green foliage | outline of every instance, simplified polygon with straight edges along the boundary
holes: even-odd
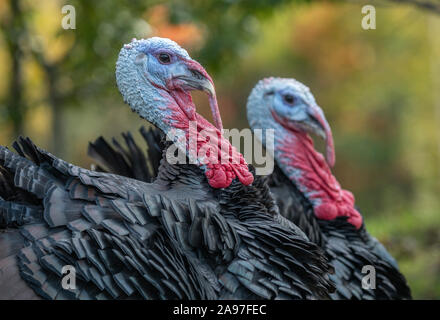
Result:
[[[276,0],[272,1],[262,0],[253,1],[249,0],[223,0],[215,1],[193,0],[181,1],[175,0],[166,2],[167,6],[171,9],[171,22],[175,23],[190,22],[195,22],[201,25],[206,32],[206,41],[203,47],[195,56],[198,59],[211,70],[215,72],[221,71],[225,65],[237,58],[245,49],[248,42],[254,39],[258,34],[258,19],[263,19],[269,17],[279,7],[292,2],[288,0]]]

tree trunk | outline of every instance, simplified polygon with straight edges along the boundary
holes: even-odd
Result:
[[[9,96],[7,99],[7,111],[9,119],[12,122],[14,139],[21,134],[23,134],[23,124],[25,109],[25,104],[23,100],[22,58],[23,52],[20,46],[19,41],[23,36],[26,31],[23,21],[22,12],[20,8],[20,1],[10,0],[11,14],[11,21],[10,25],[5,27],[5,33],[7,46],[11,57],[11,75],[9,92]]]
[[[47,74],[49,90],[48,91],[49,95],[48,99],[50,107],[52,114],[52,126],[51,135],[52,139],[51,144],[51,152],[55,155],[59,157],[64,157],[65,155],[66,149],[64,145],[64,126],[63,119],[64,121],[63,112],[63,99],[60,94],[57,88],[58,77],[57,72],[57,67],[55,66],[44,64],[43,66]]]
[[[438,159],[440,159],[440,41],[438,31],[440,28],[440,17],[432,15],[428,17],[428,31],[432,49],[431,56],[431,73],[433,88],[433,92],[434,118],[437,123],[437,127]],[[439,162],[438,173],[440,175],[440,164]]]

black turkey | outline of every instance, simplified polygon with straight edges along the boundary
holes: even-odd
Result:
[[[193,158],[186,143],[190,122],[196,122],[196,130],[208,128],[217,135],[208,141],[201,138],[197,146],[210,144],[211,150],[229,143],[220,135],[221,121],[217,108],[212,80],[203,68],[175,43],[167,39],[152,38],[145,40],[134,40],[122,48],[117,62],[116,75],[119,90],[132,109],[166,133],[174,132],[175,141],[166,143],[156,181],[150,183],[113,174],[87,170],[68,163],[35,146],[29,139],[21,139],[13,145],[17,153],[0,146],[1,183],[0,198],[0,299],[26,299],[37,298],[60,299],[199,299],[326,298],[333,287],[328,275],[330,268],[320,248],[307,240],[298,228],[280,217],[265,180],[254,176],[242,157],[228,144],[229,156],[241,159],[237,162],[214,163],[212,153]],[[189,90],[201,90],[209,92],[216,128],[196,113]],[[169,164],[165,151],[176,145],[194,164]],[[63,287],[63,266],[75,267],[77,279],[75,289]]]
[[[269,177],[270,188],[276,199],[281,214],[299,226],[307,235],[309,239],[323,248],[336,271],[330,278],[336,283],[336,291],[331,297],[337,299],[411,299],[411,293],[404,276],[400,273],[396,261],[377,240],[368,233],[360,213],[354,203],[354,198],[351,192],[342,189],[330,170],[335,161],[332,133],[322,110],[317,104],[310,90],[303,84],[293,79],[267,78],[259,82],[250,94],[247,105],[247,114],[251,129],[274,130],[273,150],[269,150],[274,157],[276,164],[273,174]],[[327,143],[326,159],[315,149],[309,132],[325,139]],[[372,283],[362,286],[362,279],[368,274],[367,269],[372,267],[375,271],[375,289]],[[262,142],[266,146],[264,132]]]

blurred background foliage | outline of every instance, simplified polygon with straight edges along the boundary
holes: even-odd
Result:
[[[381,240],[397,259],[412,288],[415,298],[440,299],[440,16],[402,5],[388,4],[377,5],[377,29],[366,31],[361,28],[361,3],[292,1],[250,1],[224,0],[148,1],[144,0],[122,1],[0,0],[0,144],[10,145],[12,140],[20,134],[32,136],[36,143],[64,159],[86,167],[91,166],[86,151],[87,142],[101,135],[109,138],[127,130],[136,131],[144,123],[124,105],[115,85],[114,74],[115,61],[120,47],[134,37],[163,36],[175,40],[188,49],[192,56],[202,62],[215,80],[225,128],[246,128],[245,105],[247,96],[256,81],[266,76],[294,77],[308,85],[326,113],[333,130],[336,144],[337,162],[334,172],[343,186],[355,194],[370,232]],[[62,8],[67,3],[76,8],[76,30],[61,29]],[[195,93],[198,110],[210,119],[206,98]]]

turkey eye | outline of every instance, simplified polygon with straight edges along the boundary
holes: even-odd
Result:
[[[160,62],[166,64],[170,63],[171,61],[170,55],[166,53],[160,53],[158,57]]]
[[[293,104],[295,100],[293,96],[289,94],[285,95],[284,94],[284,98],[283,96],[285,102],[288,104],[292,105]]]

